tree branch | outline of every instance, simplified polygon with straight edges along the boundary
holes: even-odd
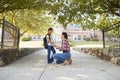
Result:
[[[29,30],[24,31],[24,32],[19,35],[22,36]]]

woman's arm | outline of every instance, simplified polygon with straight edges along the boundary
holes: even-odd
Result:
[[[55,48],[60,50],[61,51],[70,51],[70,48],[68,42],[65,40],[62,41],[62,46],[60,47],[56,45],[54,45]]]
[[[63,40],[62,45],[62,46],[57,48],[61,51],[65,51],[69,48],[67,48],[67,43],[68,45],[67,41]]]
[[[57,49],[60,47],[58,45],[54,44],[51,44]]]

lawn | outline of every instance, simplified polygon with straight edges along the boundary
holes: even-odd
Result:
[[[98,42],[92,41],[74,41],[76,42],[72,42],[72,47],[103,47],[102,41],[96,41]],[[32,47],[30,48],[37,47],[44,47],[42,46],[43,42],[41,41],[23,41],[21,42],[20,43],[20,48],[27,48],[30,47],[28,48]],[[60,43],[59,45],[61,45]]]
[[[74,41],[76,42],[72,42],[72,46],[75,47],[103,47],[103,42],[101,41]]]
[[[23,41],[21,42],[20,43],[20,48],[33,48],[40,47],[44,47],[42,46],[43,42],[41,41]]]
[[[76,41],[71,43],[75,46],[76,45],[80,45],[93,44],[103,44],[103,42],[101,41]]]

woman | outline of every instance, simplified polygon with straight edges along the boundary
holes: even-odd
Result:
[[[62,43],[61,47],[60,47],[56,45],[53,45],[57,48],[55,49],[59,49],[59,50],[64,52],[61,54],[56,54],[52,57],[57,60],[56,63],[59,64],[63,63],[64,65],[68,63],[71,64],[72,62],[70,50],[70,46],[68,40],[68,36],[66,32],[63,32],[61,36],[62,42]]]

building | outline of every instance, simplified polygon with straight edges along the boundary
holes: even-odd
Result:
[[[102,32],[101,34],[100,30],[92,30],[94,29],[88,30],[83,30],[81,26],[76,24],[68,24],[65,30],[63,26],[64,25],[58,24],[60,23],[55,23],[55,26],[52,28],[54,28],[53,39],[56,43],[57,42],[61,41],[61,33],[63,32],[67,32],[70,40],[73,41],[83,41],[87,38],[90,38],[91,39],[95,37],[99,39],[100,40],[102,40]],[[35,34],[37,35],[25,34],[24,37],[27,36],[31,36],[32,38],[32,40],[40,40],[38,41],[43,40],[44,35],[43,37],[43,35],[39,35]]]
[[[87,39],[85,38],[90,38],[90,39],[94,37],[99,38],[97,39],[102,40],[102,33],[98,30],[92,30],[94,29],[88,30],[83,30],[81,26],[76,24],[68,24],[67,27],[67,29],[63,31],[66,32],[67,32],[69,37],[71,41],[79,41]]]

